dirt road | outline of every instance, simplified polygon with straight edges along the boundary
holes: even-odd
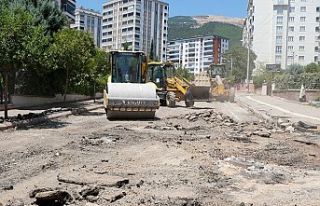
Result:
[[[81,115],[53,121],[42,125],[15,131],[7,131],[0,134],[0,205],[88,205],[171,205],[287,205],[320,205],[320,153],[317,134],[300,133],[289,134],[263,122],[255,120],[240,123],[220,113],[209,104],[198,104],[197,108],[191,109],[180,107],[176,109],[162,108],[158,113],[158,119],[154,121],[107,121],[102,109]]]

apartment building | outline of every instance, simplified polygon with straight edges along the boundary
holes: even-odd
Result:
[[[151,45],[153,44],[154,57],[162,61],[166,60],[166,51],[168,31],[169,5],[158,0],[108,0],[103,6],[102,40],[102,48],[106,50],[115,50],[122,49],[124,42],[128,44],[131,51],[143,51],[149,54],[151,49]]]
[[[56,0],[56,1],[58,5],[66,16],[67,16],[70,23],[71,24],[75,22],[75,16],[76,4],[76,0]]]
[[[176,67],[181,67],[189,69],[190,73],[196,74],[207,70],[211,64],[218,64],[222,63],[222,54],[226,52],[229,48],[229,40],[225,38],[217,36],[202,36],[186,39],[180,39],[169,41],[168,46],[167,56],[167,60],[175,64]]]
[[[246,20],[246,25],[244,30],[243,41],[245,47],[249,45],[257,55],[257,63],[268,64],[279,64],[283,70],[294,64],[306,65],[313,62],[319,62],[320,58],[319,48],[320,32],[320,0],[249,0],[248,7],[248,16]]]
[[[91,33],[92,36],[94,40],[96,46],[100,48],[101,46],[101,39],[102,31],[101,33],[102,27],[102,15],[98,12],[95,11],[91,9],[85,9],[81,7],[81,8],[76,9],[75,14],[75,24],[72,24],[71,27],[72,28],[84,31]]]

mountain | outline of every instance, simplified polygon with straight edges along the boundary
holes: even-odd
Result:
[[[241,44],[240,40],[242,39],[242,35],[244,20],[239,18],[234,18],[218,16],[197,16],[193,17],[187,16],[176,16],[178,17],[173,17],[169,19],[169,32],[168,36],[169,40],[177,39],[182,38],[188,38],[196,36],[205,35],[216,35],[224,37],[230,39],[231,46],[233,46]]]

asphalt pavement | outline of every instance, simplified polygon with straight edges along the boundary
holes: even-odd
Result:
[[[237,96],[237,101],[241,104],[246,106],[257,112],[275,119],[275,118],[279,118],[288,119],[293,122],[303,121],[304,122],[313,124],[320,125],[320,109],[303,103],[291,101],[276,97],[266,96],[247,94],[242,94]]]

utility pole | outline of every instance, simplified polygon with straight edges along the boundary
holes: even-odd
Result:
[[[250,93],[250,47],[251,41],[250,28],[248,32],[247,30],[248,34],[247,47],[247,53],[248,51],[247,56],[247,79],[246,77],[247,83],[247,92]]]

